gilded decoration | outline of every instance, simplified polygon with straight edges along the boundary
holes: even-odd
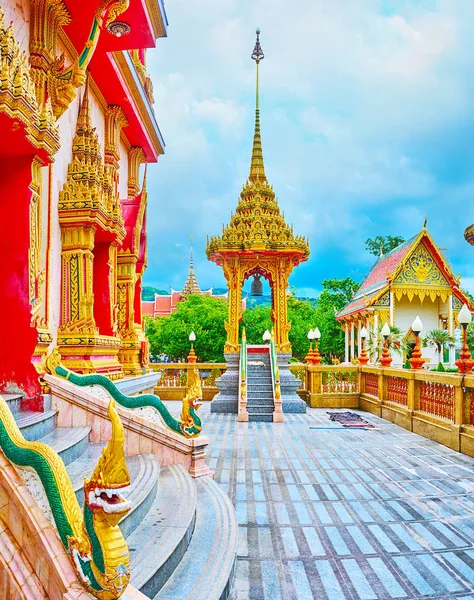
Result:
[[[77,223],[94,223],[104,230],[115,233],[120,243],[125,235],[125,231],[120,203],[114,180],[114,169],[109,165],[105,165],[102,159],[100,145],[97,133],[92,125],[89,109],[88,86],[86,85],[73,141],[73,158],[68,167],[67,179],[60,194],[58,207],[61,225]]]
[[[131,199],[135,197],[140,193],[139,175],[140,167],[145,161],[145,155],[141,147],[131,147],[128,154],[128,195]]]
[[[388,291],[384,293],[377,299],[372,303],[370,303],[370,306],[379,307],[389,307],[390,305],[390,292]]]
[[[420,243],[413,253],[409,257],[403,266],[402,270],[393,282],[395,296],[399,302],[405,294],[410,301],[416,296],[422,301],[427,297],[434,301],[437,297],[441,298],[443,302],[446,302],[451,292],[451,287],[438,266],[435,260],[424,244]]]
[[[89,35],[82,52],[73,62],[70,66],[66,66],[66,60],[64,54],[57,56],[56,42],[61,28],[70,23],[71,19],[63,0],[32,0],[31,4],[32,10],[31,14],[32,18],[30,46],[30,60],[33,72],[37,98],[42,107],[49,98],[56,120],[64,113],[76,96],[76,89],[84,84],[86,77],[86,71],[97,46],[101,31],[129,7],[129,0],[104,0],[99,3],[94,15]]]
[[[122,596],[130,580],[130,555],[127,544],[118,525],[119,521],[130,511],[131,506],[122,494],[130,484],[130,478],[126,463],[124,448],[125,439],[123,426],[115,407],[115,400],[110,400],[108,414],[111,424],[111,437],[104,449],[90,478],[84,481],[84,504],[80,506],[75,494],[75,490],[62,459],[52,447],[42,442],[26,440],[18,427],[6,401],[0,396],[0,447],[8,459],[20,469],[33,470],[41,482],[59,538],[81,584],[93,597],[102,600],[116,600]]]
[[[97,134],[92,125],[89,109],[88,88],[86,84],[77,123],[76,132],[73,141],[72,160],[68,167],[67,179],[59,195],[58,210],[61,227],[62,249],[61,323],[58,340],[63,350],[67,347],[68,359],[66,363],[68,367],[86,373],[100,371],[115,379],[123,376],[122,368],[116,358],[120,348],[120,339],[116,337],[118,314],[116,283],[117,246],[121,244],[125,236],[125,231],[120,203],[114,174],[116,170],[112,164],[104,164]],[[110,325],[113,336],[101,335],[94,314],[94,261],[99,259],[93,255],[99,237],[109,240],[107,263],[108,280],[103,283],[108,286]],[[118,111],[113,110],[110,114],[117,117]],[[114,137],[113,125],[108,121]]]
[[[141,239],[144,228],[147,202],[146,181],[146,172],[142,189],[134,198],[125,201],[131,204],[138,204],[138,211],[132,234],[118,251],[117,260],[117,315],[118,331],[121,341],[121,348],[119,354],[119,360],[126,375],[138,375],[148,371],[148,350],[146,344],[146,338],[140,322],[140,315],[135,315],[135,296],[141,292],[139,284],[144,266],[140,266],[140,272],[137,271],[137,263],[145,259],[141,254]]]
[[[25,136],[34,147],[45,151],[49,159],[56,153],[60,146],[59,136],[50,102],[39,104],[36,97],[33,75],[26,54],[21,52],[19,44],[15,41],[13,26],[6,27],[3,13],[0,8],[0,113],[5,113],[24,128]]]
[[[255,274],[262,276],[269,281],[272,292],[272,310],[271,315],[275,330],[275,341],[279,352],[286,353],[292,352],[288,337],[290,327],[287,316],[287,296],[288,280],[293,268],[301,262],[306,261],[309,255],[309,246],[306,238],[294,234],[292,227],[288,225],[280,211],[272,186],[267,181],[264,164],[260,128],[258,77],[259,62],[264,58],[257,31],[257,40],[252,56],[256,63],[256,107],[255,128],[249,177],[243,187],[235,214],[231,215],[230,223],[224,227],[221,235],[210,237],[206,250],[208,258],[222,267],[227,281],[229,293],[229,317],[226,323],[227,339],[225,346],[225,353],[234,353],[239,351],[239,322],[242,317],[242,289],[245,279]]]
[[[147,72],[145,64],[145,54],[146,50],[141,50],[135,49],[130,51],[130,55],[133,63],[136,69],[138,77],[142,83],[145,93],[150,104],[154,104],[154,98],[152,81]],[[143,62],[141,57],[141,56],[143,56]]]

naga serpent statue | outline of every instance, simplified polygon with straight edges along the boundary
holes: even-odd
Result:
[[[182,410],[180,420],[174,418],[159,397],[152,394],[145,394],[137,396],[128,396],[123,394],[110,379],[101,374],[80,375],[71,371],[61,364],[61,358],[57,346],[46,360],[46,369],[50,374],[59,376],[81,387],[96,385],[103,387],[118,404],[128,409],[133,409],[147,407],[152,407],[157,410],[166,425],[175,432],[187,438],[198,437],[202,429],[202,422],[196,411],[201,405],[202,392],[200,376],[196,368],[190,369],[188,373],[188,383],[187,390],[182,402]]]
[[[128,547],[117,522],[131,509],[122,494],[130,484],[130,478],[125,459],[123,426],[114,406],[115,402],[111,399],[107,413],[112,423],[112,436],[101,456],[90,479],[86,479],[84,485],[84,510],[81,510],[64,463],[57,453],[49,445],[39,442],[30,442],[24,439],[5,400],[0,395],[0,446],[7,458],[16,465],[34,469],[42,482],[61,541],[83,586],[98,600],[115,600],[123,594],[130,580],[130,559]]]

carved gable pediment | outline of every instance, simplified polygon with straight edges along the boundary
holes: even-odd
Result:
[[[426,247],[424,243],[420,243],[411,255],[407,259],[400,272],[396,277],[392,283],[396,286],[400,285],[404,286],[409,285],[421,286],[425,288],[428,286],[443,287],[451,287],[438,265],[435,259]]]

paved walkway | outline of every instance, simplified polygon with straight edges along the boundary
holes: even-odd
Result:
[[[329,421],[325,410],[311,409],[307,415],[287,415],[284,424],[260,423],[240,424],[233,415],[210,415],[207,403],[203,406],[204,434],[211,438],[207,459],[216,479],[234,503],[239,524],[239,544],[236,577],[231,596],[233,600],[342,600],[415,599],[474,599],[474,460],[366,413],[359,413],[377,426],[376,430],[362,431],[343,429]]]

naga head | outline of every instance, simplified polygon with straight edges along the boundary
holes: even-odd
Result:
[[[197,437],[202,429],[202,423],[200,418],[196,413],[202,404],[202,391],[201,380],[197,369],[193,368],[188,371],[188,385],[186,393],[183,399],[183,406],[181,416],[182,423],[180,428],[186,437]]]
[[[84,487],[86,504],[93,513],[101,513],[110,526],[115,526],[130,509],[129,502],[121,495],[130,484],[130,477],[126,463],[124,448],[124,431],[122,423],[115,409],[115,401],[111,399],[109,405],[108,414],[112,424],[112,436],[107,445],[103,450],[100,458],[90,479],[85,481]]]

